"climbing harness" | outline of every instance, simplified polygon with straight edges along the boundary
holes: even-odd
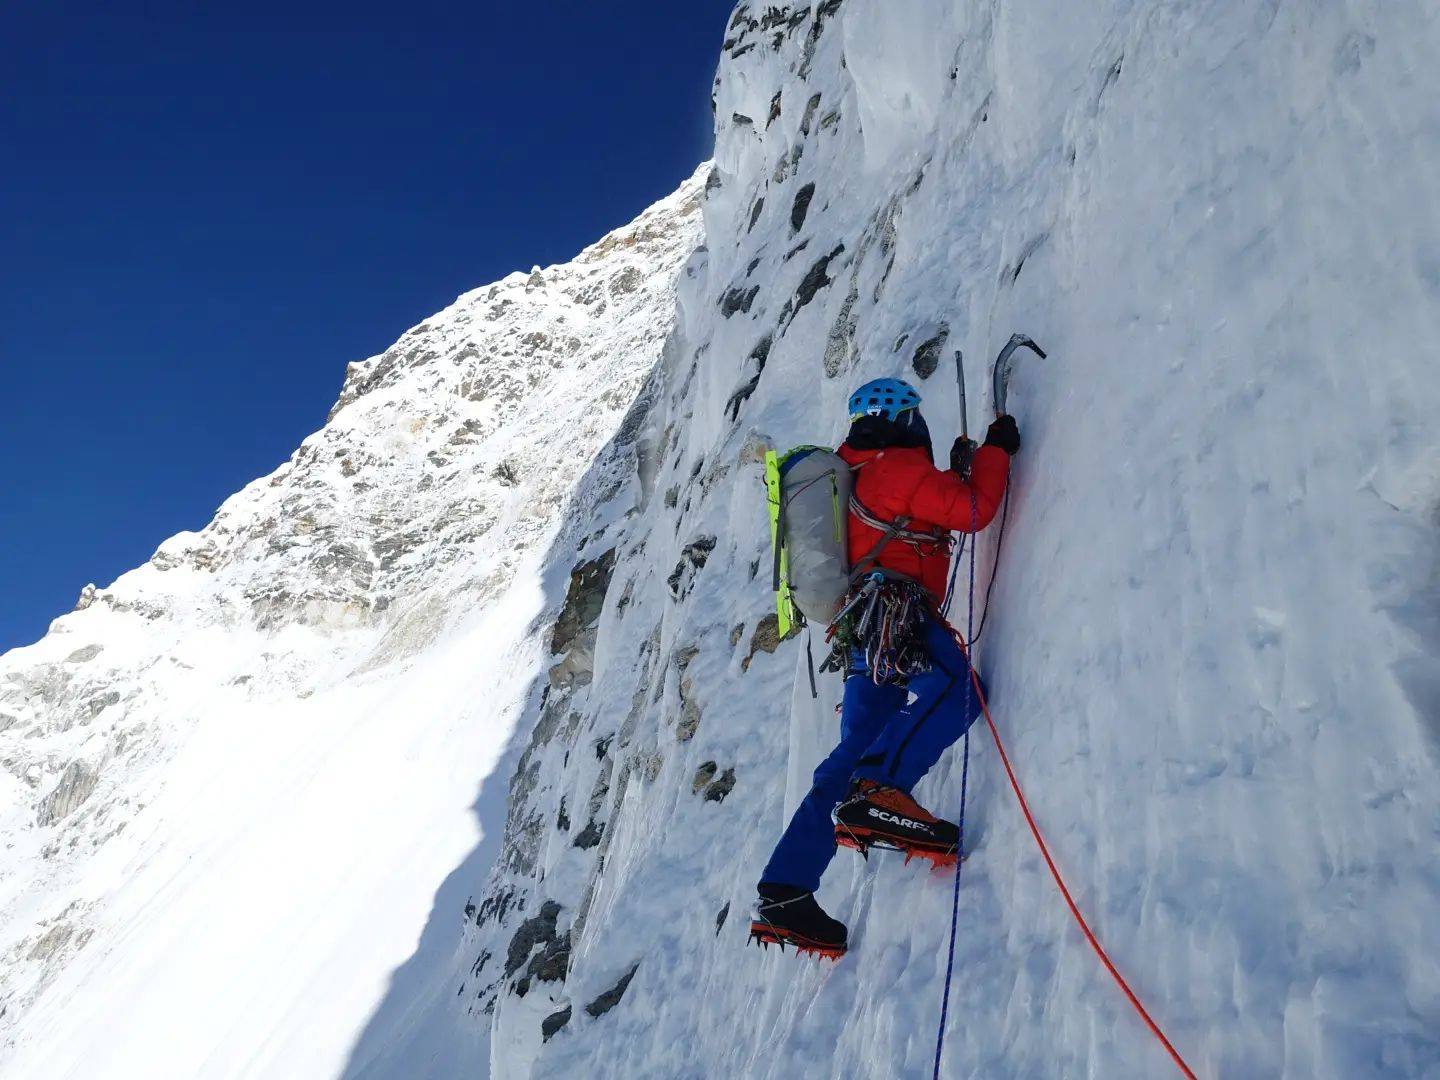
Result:
[[[867,571],[882,549],[891,542],[897,540],[925,554],[933,554],[950,548],[951,540],[948,532],[943,530],[925,531],[908,529],[911,518],[902,516],[892,521],[886,521],[869,510],[852,492],[847,507],[850,513],[863,524],[882,533],[881,539],[858,561],[852,575],[852,580]],[[867,462],[855,468],[862,468]]]
[[[871,678],[878,685],[903,681],[931,669],[931,660],[923,641],[922,628],[932,605],[923,587],[918,582],[886,570],[873,570],[866,574],[825,633],[831,650],[821,669],[828,671],[843,671],[853,656],[862,655]]]
[[[826,642],[832,647],[821,667],[821,671],[845,671],[853,654],[863,654],[869,675],[877,685],[902,681],[931,669],[931,662],[922,638],[922,626],[933,605],[921,583],[876,564],[880,552],[892,542],[904,543],[927,555],[952,548],[948,532],[909,530],[909,516],[886,521],[869,510],[852,492],[846,510],[862,523],[882,533],[879,539],[856,563],[850,574],[852,587],[826,630]]]

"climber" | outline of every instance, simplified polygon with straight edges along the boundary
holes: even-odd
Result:
[[[940,613],[950,566],[950,531],[978,532],[992,521],[1004,495],[1011,458],[1021,447],[1016,421],[1006,414],[993,421],[981,448],[957,438],[946,471],[936,467],[918,392],[902,380],[880,379],[861,386],[849,400],[851,428],[838,454],[851,467],[854,483],[846,538],[855,589],[832,630],[845,671],[840,741],[813,773],[812,787],[792,817],[761,876],[752,937],[835,958],[846,951],[847,927],[825,913],[812,895],[839,844],[867,853],[871,846],[897,850],[944,866],[958,859],[959,828],[922,808],[908,792],[981,713],[964,655]]]

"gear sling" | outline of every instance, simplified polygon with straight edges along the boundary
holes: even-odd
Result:
[[[782,454],[768,450],[765,460],[767,493],[773,554],[772,585],[776,595],[778,636],[783,639],[795,629],[813,623],[831,628],[888,578],[914,585],[899,575],[873,568],[882,549],[895,538],[917,543],[946,543],[944,534],[909,531],[907,515],[887,523],[871,513],[855,498],[852,468],[837,452],[806,444]],[[884,530],[879,540],[851,568],[848,557],[848,515],[852,513],[867,525]],[[813,658],[807,638],[812,696],[816,695]],[[852,590],[867,575],[873,579],[852,596]]]

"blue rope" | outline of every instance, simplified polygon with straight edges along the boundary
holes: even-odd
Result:
[[[968,538],[967,534],[962,534],[960,540],[953,557],[952,565],[944,600],[941,606],[940,611],[942,618],[947,618],[953,599],[956,576],[960,565],[964,558],[966,542]],[[972,492],[972,501],[974,497]]]
[[[964,852],[965,823],[970,749],[970,730],[967,725],[963,740],[961,803],[958,824],[957,862],[952,897],[952,908],[946,970],[934,1065],[934,1080],[939,1080],[954,963],[955,944],[958,932],[958,911]],[[973,630],[975,598],[975,557],[978,544],[971,542],[968,580],[967,643]],[[974,683],[967,669],[965,673],[966,687],[964,717],[970,717],[973,705]],[[973,538],[978,518],[976,495],[971,489],[971,534]],[[952,566],[951,589],[947,591],[945,610],[949,607],[957,565]],[[967,668],[973,662],[966,648],[965,655]]]

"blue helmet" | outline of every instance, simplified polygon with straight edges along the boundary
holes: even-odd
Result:
[[[902,380],[890,378],[883,378],[866,383],[854,392],[849,400],[849,414],[852,421],[868,416],[879,416],[894,421],[905,411],[917,409],[921,401],[920,394],[911,386]]]

